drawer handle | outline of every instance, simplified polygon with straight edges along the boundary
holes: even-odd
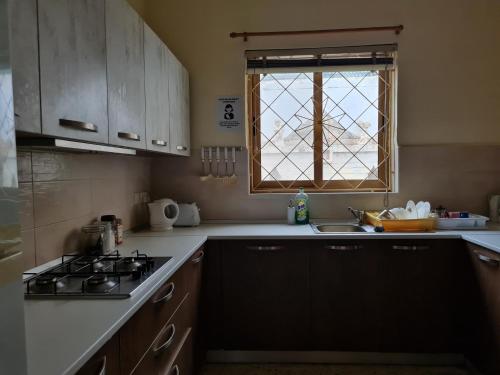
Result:
[[[337,251],[354,251],[359,250],[363,248],[363,246],[359,245],[327,245],[326,247],[325,245],[325,249]]]
[[[153,304],[164,303],[170,300],[173,296],[175,288],[175,286],[174,282],[170,282],[169,284],[168,291],[165,295],[152,301]]]
[[[102,360],[102,364],[101,368],[98,373],[98,375],[105,375],[106,373],[107,357],[105,356],[103,356]]]
[[[167,142],[163,140],[155,139],[153,139],[152,142],[152,144],[156,146],[160,146],[164,147],[167,146]]]
[[[179,151],[187,151],[188,148],[185,146],[178,145],[177,147],[176,145],[176,150]]]
[[[137,133],[127,132],[118,132],[118,137],[123,139],[136,141],[140,141],[140,137]]]
[[[76,130],[79,130],[91,132],[98,132],[98,128],[95,124],[86,122],[70,120],[66,119],[59,119],[59,125],[62,126],[69,127]]]
[[[490,266],[494,267],[498,267],[499,265],[499,261],[495,259],[489,257],[485,255],[478,253],[480,252],[475,252],[475,254],[480,261]]]
[[[394,250],[410,251],[425,250],[429,250],[430,248],[430,246],[420,245],[393,245],[392,248]]]
[[[171,324],[167,327],[166,331],[170,330],[170,334],[163,344],[159,345],[161,346],[156,346],[156,344],[153,348],[153,354],[158,355],[165,351],[173,342],[175,335],[176,330],[174,324]]]
[[[204,253],[203,249],[200,253],[200,257],[199,255],[198,257],[193,259],[192,262],[192,263],[196,264],[201,262],[204,257]]]
[[[247,249],[253,251],[276,251],[284,249],[284,246],[247,246]]]
[[[180,372],[179,367],[180,366],[176,365],[172,368],[172,370],[170,374],[173,375],[180,375]]]

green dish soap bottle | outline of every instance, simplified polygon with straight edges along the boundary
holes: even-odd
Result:
[[[309,224],[309,199],[308,195],[304,192],[304,188],[299,188],[299,192],[295,196],[294,200],[295,206],[295,224]]]

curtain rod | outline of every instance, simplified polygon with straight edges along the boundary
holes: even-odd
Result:
[[[288,31],[255,32],[231,32],[229,36],[232,38],[236,38],[240,37],[247,41],[249,37],[260,36],[268,36],[291,35],[321,34],[330,33],[362,32],[377,31],[394,31],[397,36],[404,29],[403,25],[397,25],[395,26],[365,27],[366,28],[344,28],[334,29],[312,30]]]

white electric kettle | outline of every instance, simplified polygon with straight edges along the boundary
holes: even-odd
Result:
[[[171,230],[179,215],[179,208],[176,202],[170,199],[166,198],[165,199],[161,199],[148,203],[150,218],[150,226],[152,231],[162,231]]]

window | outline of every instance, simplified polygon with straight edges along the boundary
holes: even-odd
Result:
[[[335,48],[316,50],[301,50],[247,51],[247,100],[249,131],[250,173],[251,192],[281,192],[294,191],[299,187],[318,192],[353,191],[391,191],[393,187],[393,143],[394,137],[395,45]]]

